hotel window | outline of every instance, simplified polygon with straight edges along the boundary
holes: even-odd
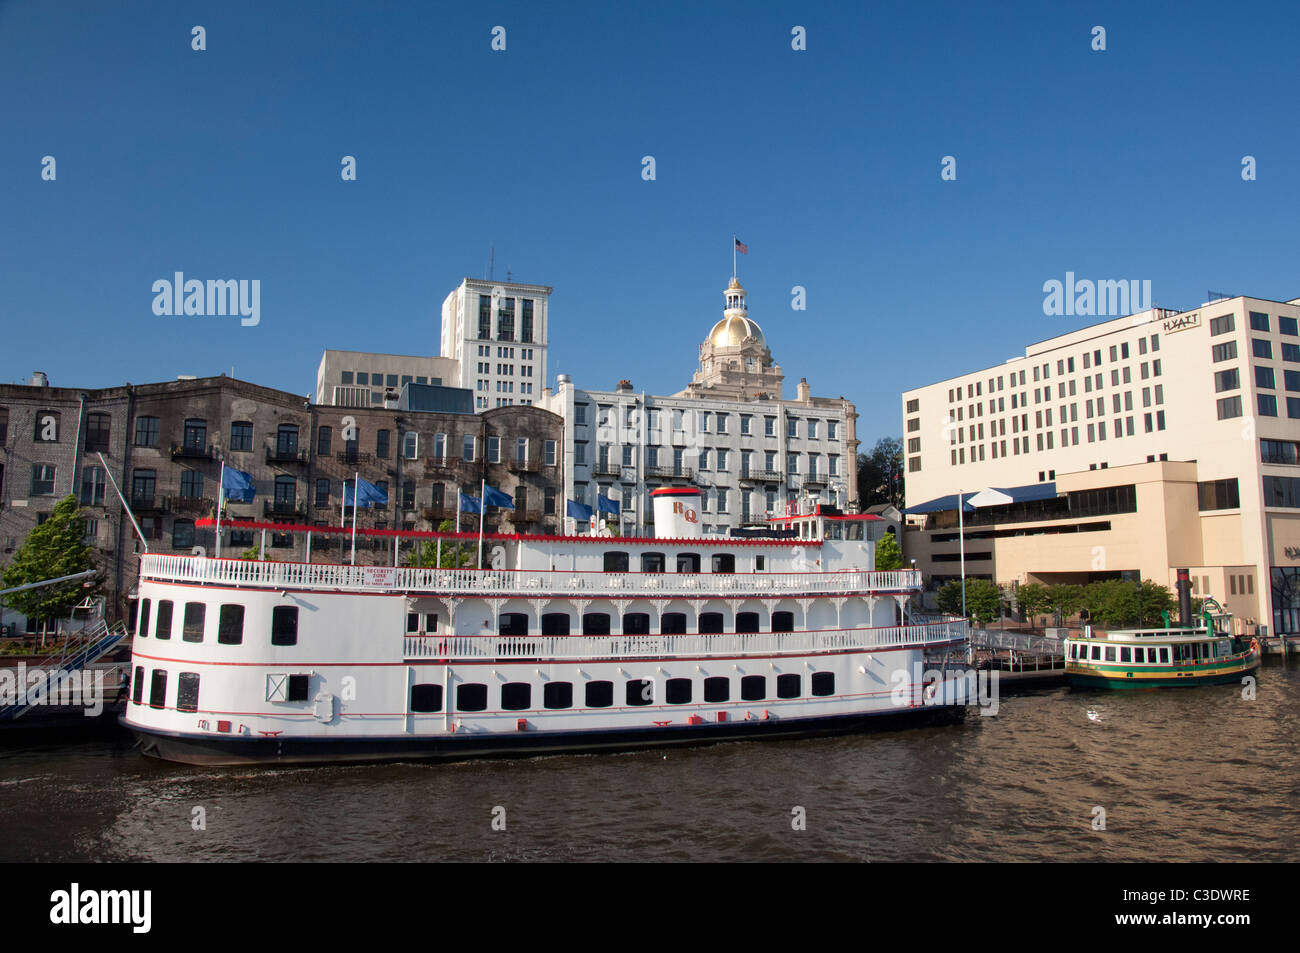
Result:
[[[1300,478],[1288,477],[1263,476],[1264,506],[1270,506],[1292,508],[1300,508]]]
[[[1147,339],[1143,337],[1138,339],[1138,350],[1139,356],[1147,354]]]
[[[1272,368],[1264,366],[1255,366],[1255,384],[1257,388],[1268,389],[1276,389],[1275,384],[1275,376]]]
[[[1064,359],[1058,359],[1057,364],[1057,372],[1059,376],[1064,374]]]
[[[1142,362],[1140,365],[1140,378],[1144,380],[1148,379],[1150,375],[1148,362]]]
[[[1284,335],[1295,336],[1300,335],[1300,329],[1296,318],[1291,317],[1279,316],[1278,320],[1279,328],[1279,332]]]
[[[1256,357],[1270,359],[1272,358],[1272,350],[1270,341],[1263,339],[1252,339],[1252,354]]]
[[[1161,360],[1157,359],[1152,362],[1152,376],[1161,376],[1162,371]],[[1127,381],[1127,375],[1126,377],[1126,383]]]
[[[1210,336],[1216,336],[1234,331],[1235,327],[1234,315],[1230,314],[1220,317],[1211,319],[1210,324]]]
[[[1098,425],[1098,438],[1100,442],[1106,440],[1106,423],[1103,421],[1099,421]]]
[[[1154,389],[1155,400],[1156,404],[1163,404],[1163,385],[1156,385]]]
[[[147,447],[157,447],[159,442],[159,418],[150,416],[143,416],[136,419],[135,434],[134,442],[136,446]]]
[[[1128,365],[1122,368],[1122,380],[1124,384],[1131,383],[1131,369]]]
[[[1292,419],[1300,419],[1300,398],[1286,397],[1287,407],[1287,416]]]
[[[1144,417],[1144,432],[1149,433],[1153,432],[1152,414],[1150,413],[1146,413],[1142,416]],[[1154,458],[1148,457],[1149,460]]]
[[[1090,369],[1091,365],[1091,358],[1090,353],[1086,352],[1083,355],[1083,363],[1082,365],[1083,369]]]
[[[1220,392],[1238,389],[1240,385],[1239,372],[1236,368],[1215,372],[1215,380],[1216,392]]]
[[[1111,374],[1111,386],[1118,386],[1119,382],[1119,369],[1112,369]]]
[[[1151,343],[1151,351],[1155,352],[1160,350],[1159,335],[1157,334],[1152,334],[1150,339]]]
[[[1297,345],[1283,342],[1281,346],[1282,350],[1282,361],[1300,363],[1300,345]]]
[[[1109,348],[1109,359],[1111,363],[1115,363],[1117,360],[1117,350],[1118,350],[1116,345],[1111,345]]]
[[[1288,370],[1284,370],[1284,383],[1286,391],[1300,391],[1300,372]]]
[[[1242,417],[1242,405],[1240,395],[1227,398],[1222,398],[1217,401],[1217,415],[1220,420]]]
[[[1039,382],[1039,370],[1038,366],[1034,366],[1032,370],[1033,382]],[[1037,388],[1036,391],[1037,394]]]
[[[1265,313],[1251,311],[1249,315],[1250,326],[1252,330],[1256,330],[1266,332],[1270,331],[1269,316]]]
[[[1275,395],[1265,394],[1257,394],[1257,401],[1258,413],[1262,416],[1269,416],[1274,417],[1278,416],[1277,407],[1277,401]]]
[[[1236,341],[1230,341],[1223,344],[1212,346],[1212,362],[1216,363],[1236,358],[1237,354]]]

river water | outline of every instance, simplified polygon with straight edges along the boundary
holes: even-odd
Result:
[[[1118,694],[1054,689],[1002,697],[996,717],[969,716],[961,725],[792,742],[744,742],[687,750],[426,765],[214,769],[172,765],[143,758],[127,742],[7,748],[0,754],[0,861],[119,860],[123,861],[766,860],[1289,861],[1300,857],[1300,669],[1272,663],[1260,670],[1256,699],[1246,701],[1237,685]]]

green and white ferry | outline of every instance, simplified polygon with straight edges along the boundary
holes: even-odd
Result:
[[[1204,624],[1192,627],[1171,627],[1166,612],[1164,628],[1124,630],[1093,634],[1090,629],[1080,636],[1065,639],[1066,675],[1068,683],[1075,687],[1123,689],[1233,683],[1260,667],[1261,651],[1256,638],[1247,639],[1231,634],[1231,616],[1204,612],[1199,620]]]

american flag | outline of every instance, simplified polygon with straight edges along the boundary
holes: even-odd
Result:
[[[743,254],[747,254],[748,250],[746,245],[737,238],[735,240],[735,249]]]

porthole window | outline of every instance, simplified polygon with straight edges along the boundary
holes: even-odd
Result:
[[[573,685],[569,682],[545,682],[543,692],[543,704],[546,709],[567,709],[572,707],[573,701]]]
[[[411,687],[410,710],[417,713],[438,712],[442,710],[443,704],[443,686],[439,684],[428,683],[416,684]]]
[[[717,703],[729,701],[730,680],[725,676],[704,678],[704,701],[711,703]]]
[[[464,683],[457,686],[456,701],[456,706],[459,711],[475,712],[485,710],[487,706],[487,685],[477,683]]]
[[[811,677],[811,694],[814,696],[828,696],[835,694],[835,677],[833,672],[816,672]]]

